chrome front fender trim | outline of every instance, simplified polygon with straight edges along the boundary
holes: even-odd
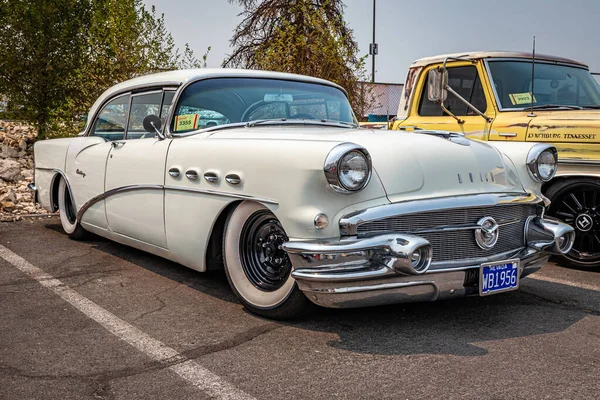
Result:
[[[400,215],[405,215],[437,210],[444,210],[461,209],[478,207],[523,204],[536,204],[543,203],[543,199],[531,193],[502,193],[500,194],[482,194],[463,196],[457,196],[437,198],[426,200],[414,200],[403,202],[388,204],[357,211],[342,217],[339,222],[340,232],[341,236],[353,236],[357,234],[357,228],[360,223]]]
[[[275,204],[275,205],[279,204],[276,200],[248,195],[242,194],[223,192],[206,189],[198,189],[164,185],[130,185],[112,189],[94,197],[84,204],[77,213],[77,220],[81,221],[84,214],[89,208],[98,202],[118,194],[134,191],[150,190],[186,192],[191,193],[207,194],[247,200],[251,200],[262,203]]]

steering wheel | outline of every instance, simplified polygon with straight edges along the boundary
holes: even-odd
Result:
[[[288,119],[315,119],[315,117],[309,114],[305,113],[306,114],[297,114],[293,116],[288,117]]]

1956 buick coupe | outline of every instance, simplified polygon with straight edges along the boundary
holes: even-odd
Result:
[[[542,183],[551,179],[556,171],[556,150],[552,145],[529,143],[488,143],[467,139],[461,134],[439,131],[408,133],[359,129],[344,90],[333,83],[310,77],[269,72],[217,69],[172,71],[133,79],[108,89],[91,108],[85,130],[77,137],[36,142],[35,149],[35,184],[31,186],[39,202],[50,211],[59,210],[62,227],[72,238],[81,239],[87,231],[174,261],[199,271],[223,267],[234,293],[251,312],[273,318],[290,318],[306,312],[311,302],[328,307],[352,307],[492,294],[517,289],[521,278],[541,268],[551,253],[563,254],[571,249],[574,234],[571,226],[543,217],[545,199],[539,191]]]

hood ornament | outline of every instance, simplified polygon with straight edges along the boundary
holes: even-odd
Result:
[[[475,235],[475,240],[478,246],[483,249],[486,250],[490,249],[494,247],[498,240],[499,234],[499,225],[492,217],[488,216],[480,219],[476,224],[480,226],[475,230],[474,237]]]

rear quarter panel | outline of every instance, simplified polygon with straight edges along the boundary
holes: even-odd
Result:
[[[55,211],[52,201],[52,184],[59,171],[65,171],[66,156],[69,145],[74,138],[66,138],[62,139],[56,139],[39,141],[35,143],[34,148],[35,172],[35,182],[38,192],[37,191],[38,200],[44,209],[51,211]]]

